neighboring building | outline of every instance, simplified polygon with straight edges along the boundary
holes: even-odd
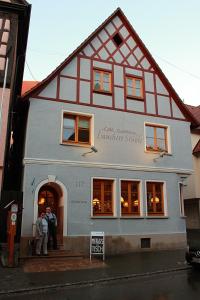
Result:
[[[198,126],[195,126],[197,127],[191,129],[192,154],[193,159],[193,163],[194,173],[187,179],[185,183],[186,185],[184,189],[184,203],[186,219],[186,225],[187,229],[200,229],[200,106],[195,107],[190,105],[186,105],[187,107],[193,115],[197,122]]]
[[[7,212],[4,208],[12,201],[18,202],[21,198],[22,203],[21,180],[23,144],[21,139],[22,137],[17,134],[19,127],[23,126],[19,110],[21,106],[18,101],[21,94],[21,90],[27,41],[31,7],[25,0],[8,0],[6,1],[0,1],[0,232],[0,242],[6,241],[6,218]],[[12,145],[15,141],[15,146]]]
[[[22,100],[30,103],[26,132],[23,193],[24,192],[21,250],[23,254],[27,253],[28,241],[33,237],[35,224],[38,214],[47,206],[51,206],[58,218],[58,239],[65,249],[78,250],[89,253],[89,237],[91,231],[104,231],[106,236],[106,253],[110,254],[135,251],[142,248],[161,249],[168,249],[185,247],[186,243],[185,221],[180,194],[183,179],[192,173],[192,165],[190,131],[190,124],[195,121],[155,61],[120,9],[118,9],[67,58],[56,70],[24,96]]]
[[[22,96],[29,91],[40,82],[36,81],[23,81],[22,86],[21,94]]]

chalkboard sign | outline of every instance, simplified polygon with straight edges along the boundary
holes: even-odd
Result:
[[[90,261],[92,255],[102,255],[103,257],[103,261],[105,258],[105,253],[104,248],[105,250],[104,236],[104,232],[91,232],[90,241]]]

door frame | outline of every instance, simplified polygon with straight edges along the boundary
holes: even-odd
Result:
[[[49,180],[49,178],[47,178],[39,183],[36,188],[35,190],[34,203],[33,222],[33,236],[35,236],[35,227],[36,221],[38,217],[38,198],[39,192],[42,186],[47,184],[50,183],[57,184],[60,188],[62,192],[62,198],[58,200],[62,202],[61,203],[64,209],[63,210],[63,236],[67,236],[67,201],[68,193],[66,188],[64,184],[60,181],[56,179],[54,180]]]

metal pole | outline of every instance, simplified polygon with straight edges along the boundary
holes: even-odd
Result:
[[[9,59],[7,56],[6,61],[5,72],[4,76],[4,80],[2,94],[1,100],[0,113],[0,135],[1,137],[2,124],[3,114],[3,110],[4,94],[6,86],[7,77],[8,69],[8,65]]]

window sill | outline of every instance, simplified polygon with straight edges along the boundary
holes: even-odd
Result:
[[[169,217],[167,216],[147,216],[144,218],[149,219],[169,219]]]
[[[167,152],[162,151],[150,150],[146,150],[143,152],[147,153],[158,154],[163,154],[163,156],[172,156],[172,154]]]
[[[90,144],[82,144],[74,143],[60,142],[60,145],[65,146],[70,146],[81,147],[86,148],[90,148],[93,146]]]
[[[106,95],[110,95],[111,97],[112,93],[112,92],[103,91],[93,90],[93,93],[102,94]]]
[[[144,219],[144,217],[142,216],[121,216],[120,219]]]
[[[126,94],[126,98],[129,99],[139,101],[144,102],[144,98],[135,96],[127,95]]]
[[[115,216],[91,216],[91,219],[119,219]]]

